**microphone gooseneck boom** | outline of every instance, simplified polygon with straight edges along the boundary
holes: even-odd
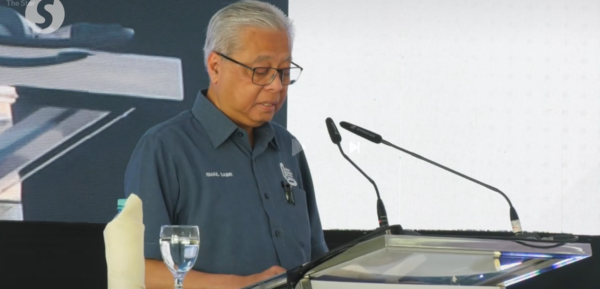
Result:
[[[374,186],[377,196],[377,212],[379,224],[380,227],[388,227],[388,222],[386,210],[383,201],[381,200],[379,192],[376,183],[353,162],[344,152],[340,144],[341,142],[341,136],[334,122],[331,118],[326,118],[326,124],[329,135],[333,143],[337,145],[343,157],[348,161]]]
[[[347,122],[342,121],[340,124],[343,128],[359,136],[377,144],[382,143],[408,154],[416,158],[434,165],[468,180],[478,184],[502,195],[509,205],[510,207],[510,216],[513,232],[516,234],[522,234],[522,228],[516,209],[513,207],[512,203],[505,193],[496,188],[477,180],[444,166],[419,155],[397,146],[385,140],[378,134],[368,130]]]

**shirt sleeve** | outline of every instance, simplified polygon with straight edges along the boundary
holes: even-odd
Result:
[[[315,192],[309,167],[306,157],[303,151],[296,155],[298,156],[301,178],[303,189],[306,193],[307,203],[310,222],[311,230],[311,246],[312,250],[311,255],[312,260],[316,259],[329,251],[325,241],[315,196]]]
[[[162,141],[157,136],[147,133],[141,139],[136,146],[129,161],[125,175],[125,197],[133,193],[139,196],[142,201],[143,209],[143,222],[145,227],[144,240],[144,253],[146,258],[162,260],[159,244],[160,228],[163,225],[168,225],[172,224],[174,219],[177,196],[179,191],[176,173],[175,164],[167,149]]]

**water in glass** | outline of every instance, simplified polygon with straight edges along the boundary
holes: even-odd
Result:
[[[163,226],[161,230],[160,241],[160,248],[164,263],[172,273],[175,279],[175,288],[182,288],[185,276],[195,263],[197,258],[200,244],[199,231],[197,226]]]

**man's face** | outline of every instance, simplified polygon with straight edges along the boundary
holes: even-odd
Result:
[[[209,72],[211,76],[211,85],[215,86],[216,94],[214,98],[215,105],[239,126],[243,128],[250,128],[257,127],[271,120],[284,103],[287,95],[287,86],[282,85],[279,73],[270,85],[262,86],[254,84],[252,80],[252,70],[246,68],[212,53],[209,59]],[[252,68],[256,67],[289,68],[291,64],[291,53],[288,36],[285,31],[281,31],[249,27],[242,30],[240,37],[241,49],[234,53],[227,56]]]

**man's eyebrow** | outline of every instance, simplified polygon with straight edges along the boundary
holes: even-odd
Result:
[[[255,63],[260,62],[266,60],[271,60],[272,58],[271,56],[265,55],[261,55],[259,56],[251,63]],[[285,57],[284,61],[292,61],[292,57],[290,56],[286,58]]]

